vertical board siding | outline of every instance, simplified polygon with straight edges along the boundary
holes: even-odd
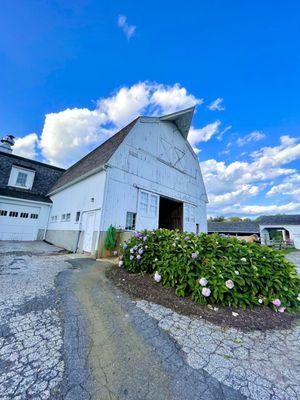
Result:
[[[206,194],[198,160],[187,142],[172,122],[150,122],[138,122],[108,162],[109,176],[107,183],[107,194],[105,204],[103,205],[102,226],[104,231],[111,224],[124,230],[127,211],[137,212],[137,229],[153,229],[158,227],[158,216],[150,218],[140,218],[138,208],[138,201],[139,189],[141,189],[176,200],[195,205],[196,209],[195,215],[196,219],[195,223],[184,223],[184,231],[196,231],[196,222],[200,227],[200,231],[207,231],[206,212]]]

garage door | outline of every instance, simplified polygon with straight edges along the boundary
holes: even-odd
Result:
[[[23,206],[9,203],[1,202],[0,205],[0,240],[36,240],[37,238],[38,229],[40,212],[40,207],[30,206]]]

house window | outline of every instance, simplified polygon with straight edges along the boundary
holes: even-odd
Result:
[[[18,212],[12,211],[10,211],[9,214],[10,217],[18,217]]]
[[[69,222],[71,217],[71,215],[72,214],[68,213],[66,215],[66,221]]]
[[[11,171],[9,179],[8,186],[13,186],[22,188],[27,189],[31,189],[33,184],[35,173],[35,171],[33,170],[17,166],[18,165],[13,165]]]
[[[18,172],[17,178],[16,181],[16,186],[26,187],[26,185],[28,174],[24,172]]]
[[[7,215],[7,211],[5,210],[0,210],[0,216],[6,216]]]
[[[159,196],[142,191],[141,190],[140,195],[139,210],[143,216],[155,217],[157,215],[158,205],[158,197]]]
[[[135,230],[136,224],[136,213],[131,212],[127,212],[126,217],[126,224],[125,229],[128,230]]]
[[[79,211],[77,212],[76,213],[75,222],[79,222],[80,220],[80,216],[81,212]]]
[[[66,219],[66,214],[62,214],[61,219],[63,221],[67,220]]]
[[[30,216],[31,219],[38,219],[38,214],[33,214],[33,212]]]
[[[28,218],[29,214],[27,213],[21,212],[20,214],[20,218]]]
[[[186,204],[185,207],[185,221],[187,222],[194,223],[195,221],[195,209],[196,207],[189,204]]]

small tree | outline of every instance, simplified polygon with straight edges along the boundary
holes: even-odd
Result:
[[[107,231],[105,241],[105,248],[110,251],[110,252],[114,250],[116,245],[116,239],[117,233],[116,228],[111,225],[110,226]]]

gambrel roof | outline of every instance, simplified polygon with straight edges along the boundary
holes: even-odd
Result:
[[[138,117],[95,149],[66,170],[65,172],[58,180],[52,188],[49,194],[53,194],[58,191],[104,168],[106,164],[140,118]],[[193,107],[180,111],[161,117],[141,117],[143,118],[153,118],[159,121],[168,121],[174,123],[184,138],[187,139],[188,132],[190,127],[195,108]]]

